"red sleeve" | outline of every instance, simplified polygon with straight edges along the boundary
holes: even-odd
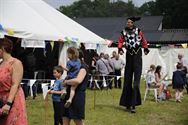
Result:
[[[125,40],[123,35],[122,34],[119,38],[118,43],[118,48],[122,48],[123,44]]]
[[[148,44],[147,46],[148,43],[144,36],[143,32],[140,31],[139,34],[142,38],[142,47],[144,48],[148,48]]]

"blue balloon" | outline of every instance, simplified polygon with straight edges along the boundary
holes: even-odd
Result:
[[[0,25],[0,31],[3,30],[4,30],[1,24]]]

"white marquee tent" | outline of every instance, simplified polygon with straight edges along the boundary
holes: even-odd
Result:
[[[97,35],[79,24],[63,14],[58,11],[43,1],[41,0],[0,0],[0,37],[4,37],[2,36],[7,35],[28,39],[26,41],[30,43],[31,43],[31,41],[39,42],[44,40],[48,40],[59,41],[57,40],[72,41],[74,45],[74,42],[78,43],[80,42],[88,44],[107,44],[106,40]],[[65,46],[64,44],[62,51],[60,52],[59,63],[62,64],[66,64],[67,58],[66,51],[68,47],[73,44],[66,44]]]
[[[105,40],[87,29],[71,19],[61,13],[43,1],[41,0],[0,0],[0,24],[3,29],[5,29],[0,31],[1,37],[3,33],[4,34],[10,34],[16,37],[31,39],[44,40],[52,40],[56,41],[60,39],[64,40],[69,39],[75,41],[73,40],[78,40],[84,43],[95,43],[106,44]]]

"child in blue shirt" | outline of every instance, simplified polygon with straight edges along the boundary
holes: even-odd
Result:
[[[63,104],[61,100],[61,91],[63,88],[62,84],[63,80],[62,81],[61,77],[63,73],[63,68],[60,66],[55,66],[53,69],[53,75],[56,79],[53,86],[53,89],[52,89],[47,92],[50,94],[52,94],[53,105],[54,113],[54,125],[63,125],[62,114],[63,116]]]
[[[67,72],[67,76],[66,76],[65,80],[76,78],[79,72],[81,65],[79,58],[79,50],[78,52],[77,48],[73,47],[69,47],[67,50],[67,55],[69,59],[68,63],[67,61],[67,65],[66,67],[62,66]],[[73,86],[72,84],[70,91],[70,95],[69,98],[66,102],[64,106],[67,108],[71,105],[72,101],[73,98],[75,94],[75,90],[77,86]],[[66,91],[67,87],[68,86],[64,86],[64,89],[62,91],[62,96],[61,94],[62,99],[64,99],[67,93]]]

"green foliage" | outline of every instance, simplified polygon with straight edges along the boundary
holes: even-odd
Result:
[[[188,28],[188,22],[187,24],[188,16],[188,1],[186,0],[156,0],[156,2],[150,2],[143,4],[140,8],[141,13],[147,12],[147,11],[152,15],[163,15],[164,17],[163,24],[163,28]]]
[[[154,16],[155,12],[156,8],[155,9],[156,3],[153,1],[149,1],[151,2],[144,3],[139,9],[139,13],[143,15],[149,15],[153,14]]]
[[[131,114],[125,111],[124,108],[119,106],[119,100],[121,95],[122,89],[113,89],[111,90],[97,90],[95,91],[91,90],[87,90],[86,95],[86,113],[85,124],[88,125],[151,125],[149,124],[156,125],[187,125],[188,121],[187,117],[188,115],[188,110],[186,110],[188,105],[188,94],[184,93],[183,103],[176,103],[174,97],[174,92],[175,91],[171,90],[173,98],[167,101],[164,101],[160,103],[155,103],[153,94],[152,90],[146,101],[142,105],[137,107],[137,114]],[[48,103],[44,102],[42,95],[39,94],[35,100],[28,98],[26,102],[27,102],[27,111],[28,115],[29,125],[53,125],[53,107],[52,105],[51,96],[48,97]],[[141,85],[141,90],[142,100],[143,100],[145,88],[144,81]],[[96,104],[94,110],[94,94],[96,94]],[[71,125],[75,125],[72,122]],[[46,118],[46,123],[44,122]]]
[[[73,5],[69,6],[61,6],[59,9],[59,11],[72,18],[75,17],[122,17],[126,16],[137,15],[138,14],[137,9],[131,1],[127,3],[118,0],[117,2],[112,2],[114,3],[109,2],[109,0],[93,0],[95,1],[87,0],[79,0],[81,1],[74,2]]]
[[[120,0],[118,0],[115,2],[109,2],[109,0],[79,0],[81,1],[74,2],[72,5],[68,6],[60,6],[59,11],[72,18],[85,17],[121,17],[139,15],[149,15],[153,16],[160,15],[164,16],[163,24],[163,28],[188,28],[188,22],[187,24],[188,16],[188,0],[160,0],[152,1],[145,3],[140,7],[139,8],[135,6],[134,5],[131,0],[128,1],[127,3]]]

